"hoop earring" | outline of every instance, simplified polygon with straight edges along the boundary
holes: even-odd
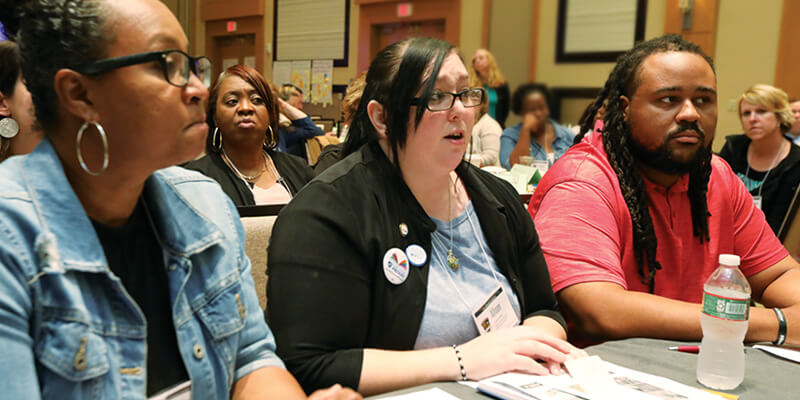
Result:
[[[80,165],[84,172],[92,176],[98,176],[105,172],[109,163],[109,152],[107,136],[104,130],[100,124],[96,122],[85,121],[79,129],[76,138],[76,154]],[[103,163],[99,171],[91,171],[84,160],[81,149],[81,143],[85,129],[90,125],[91,123],[97,130],[101,138],[103,145]]]
[[[9,116],[2,119],[0,119],[0,137],[6,139],[10,139],[16,136],[19,132],[19,126],[17,122],[13,118]]]
[[[217,127],[216,126],[212,134],[212,141],[211,145],[214,150],[218,152],[222,151],[222,136]]]
[[[266,144],[268,148],[274,147],[276,143],[273,129],[272,129],[271,125],[268,125],[268,133],[264,133],[267,139]]]

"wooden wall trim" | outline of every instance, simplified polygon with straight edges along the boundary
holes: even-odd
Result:
[[[692,29],[682,30],[682,16],[679,7],[679,0],[666,0],[664,33],[673,33],[680,34],[686,39],[699,45],[707,55],[714,57],[716,44],[717,27],[719,4],[719,0],[694,0],[694,9],[692,25]]]
[[[528,72],[529,81],[534,82],[536,81],[537,51],[538,47],[539,27],[542,25],[539,23],[540,17],[540,6],[541,0],[534,0],[532,6],[530,41],[529,58],[529,74]]]
[[[796,21],[796,17],[800,11],[800,2],[785,0],[783,4],[777,56],[775,80],[774,85],[786,91],[791,98],[800,97],[800,74],[797,72],[800,65],[800,48],[797,44],[797,38],[800,37],[800,25]]]
[[[491,16],[491,0],[483,0],[482,23],[481,48],[488,49],[489,45],[489,36]]]
[[[252,16],[264,16],[265,1],[261,0],[203,0],[202,5],[202,20],[206,21],[226,19],[231,19]]]

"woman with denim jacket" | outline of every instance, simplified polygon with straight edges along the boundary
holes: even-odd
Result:
[[[259,308],[247,258],[243,249],[244,235],[232,203],[211,180],[199,174],[171,166],[192,159],[202,150],[207,130],[203,105],[211,72],[207,58],[186,56],[187,38],[168,8],[156,0],[39,0],[26,2],[19,16],[19,38],[23,76],[32,95],[37,119],[46,137],[33,153],[0,163],[0,346],[3,352],[0,387],[3,399],[141,399],[169,389],[187,387],[193,399],[305,398],[305,394],[274,353],[275,342]],[[355,396],[354,392],[335,387],[316,396]]]
[[[278,344],[278,353],[307,391],[339,382],[369,395],[442,380],[475,380],[513,370],[537,374],[559,373],[564,359],[583,353],[566,342],[565,325],[550,285],[549,274],[531,219],[526,215],[517,193],[510,185],[463,160],[472,131],[475,110],[485,99],[483,88],[470,87],[466,66],[451,44],[437,39],[417,38],[393,44],[379,52],[367,71],[366,84],[344,151],[346,157],[309,183],[281,213],[275,224],[269,247],[268,316]]]

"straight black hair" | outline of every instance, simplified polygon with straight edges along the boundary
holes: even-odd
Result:
[[[431,38],[413,38],[392,44],[381,50],[371,63],[366,76],[366,85],[343,149],[342,158],[356,151],[366,143],[377,141],[379,136],[368,115],[367,106],[372,99],[382,104],[387,126],[386,134],[388,138],[392,161],[396,167],[400,168],[397,159],[398,149],[404,147],[407,139],[407,130],[412,102],[415,97],[419,97],[422,104],[427,104],[434,90],[437,76],[445,58],[455,50],[455,46],[443,40]],[[415,112],[415,127],[419,125],[426,108],[418,105]]]

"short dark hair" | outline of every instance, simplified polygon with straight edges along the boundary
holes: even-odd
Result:
[[[405,146],[411,106],[413,100],[421,89],[421,104],[426,104],[432,95],[440,68],[445,58],[455,50],[455,46],[443,40],[432,38],[413,38],[392,44],[381,50],[371,63],[366,76],[366,85],[344,146],[343,157],[357,150],[364,144],[378,140],[378,135],[369,118],[367,106],[371,100],[375,100],[383,106],[386,117],[387,135],[392,159],[395,166],[399,168],[397,159],[398,149]],[[426,108],[421,106],[416,108],[414,123],[418,126]]]
[[[267,136],[267,140],[264,145],[264,149],[272,149],[277,147],[279,139],[278,120],[278,103],[275,98],[268,82],[258,71],[250,67],[243,65],[235,65],[230,67],[220,75],[209,91],[209,95],[207,107],[207,124],[209,128],[209,134],[207,138],[206,147],[207,152],[212,151],[217,152],[218,150],[213,147],[212,143],[214,130],[217,128],[214,121],[220,84],[226,79],[231,76],[237,76],[253,87],[256,91],[264,100],[264,104],[268,111],[270,120],[269,125],[272,129],[272,136]]]
[[[634,253],[642,283],[648,285],[650,292],[654,291],[656,271],[662,268],[656,258],[657,250],[657,240],[649,210],[645,184],[642,178],[636,171],[631,146],[631,129],[625,119],[621,96],[631,97],[641,83],[639,70],[642,63],[651,55],[668,52],[685,52],[701,56],[714,71],[713,61],[697,45],[686,40],[677,35],[669,34],[636,44],[633,48],[620,56],[604,87],[587,112],[593,116],[607,102],[602,133],[603,144],[610,164],[615,172],[632,220]],[[702,242],[710,240],[708,222],[707,192],[709,179],[711,172],[711,153],[709,152],[701,164],[689,173],[688,193],[691,209],[694,236]],[[574,143],[580,142],[586,133],[592,131],[594,120],[588,117],[583,123]]]
[[[520,85],[514,92],[512,96],[511,105],[512,112],[518,116],[521,112],[524,101],[531,93],[539,93],[544,98],[549,110],[550,106],[551,96],[548,87],[542,83],[531,82]]]
[[[89,62],[101,59],[106,56],[108,47],[115,39],[113,32],[105,26],[109,13],[108,7],[98,0],[37,0],[26,2],[21,8],[17,38],[20,50],[22,73],[28,90],[31,94],[34,105],[36,119],[45,128],[52,128],[58,123],[58,99],[53,85],[54,77],[57,71],[64,68],[75,69]]]
[[[0,41],[0,92],[6,97],[12,96],[17,80],[20,76],[19,55],[19,50],[17,45],[11,41],[7,40],[5,41]]]

